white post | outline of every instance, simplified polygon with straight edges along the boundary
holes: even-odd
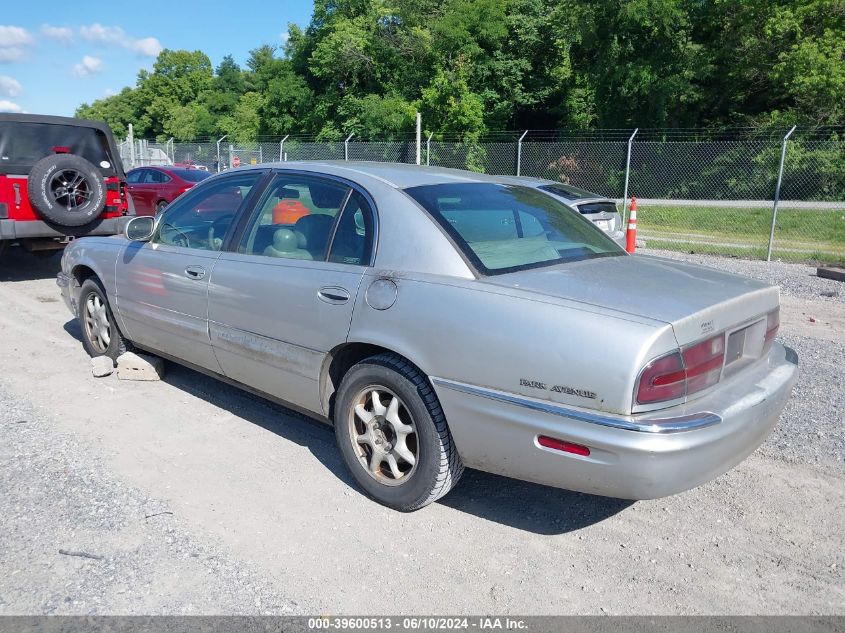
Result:
[[[289,135],[286,135],[280,142],[280,162],[286,160],[286,158],[284,152],[284,145],[285,141],[289,138]]]
[[[166,153],[170,159],[171,163],[175,163],[175,150],[174,137],[171,137],[166,144]]]
[[[351,133],[346,139],[344,142],[344,151],[345,161],[348,161],[349,159],[348,145],[350,140],[353,138],[354,134],[355,133]]]
[[[216,144],[217,150],[217,172],[219,173],[221,170],[221,164],[220,145],[222,141],[226,139],[228,135],[224,135],[224,136],[217,140]]]
[[[767,261],[771,260],[778,207],[781,186],[788,140],[795,130],[797,126],[793,126],[785,136],[782,142],[782,148],[780,160],[778,177],[775,192],[773,206],[773,215],[767,253]]]
[[[430,146],[431,140],[433,136],[433,132],[428,135],[428,137],[426,143],[426,165],[429,166],[430,164]]]
[[[133,125],[130,123],[128,126],[128,131],[127,142],[129,146],[129,155],[130,167],[133,168],[136,166],[135,159],[135,155],[134,134]]]
[[[229,147],[229,155],[228,164],[229,168],[233,168],[233,164],[234,146],[230,142]]]
[[[259,144],[259,164],[263,164],[263,145]]]
[[[528,133],[527,129],[520,137],[518,140],[517,149],[517,157],[516,172],[516,176],[521,176],[521,168],[522,146],[522,142],[525,137]]]
[[[625,226],[627,205],[628,201],[628,191],[630,168],[630,164],[632,149],[632,143],[638,131],[637,127],[628,140],[627,149],[626,169],[625,174],[623,198],[623,204],[622,215],[623,227]]]
[[[416,116],[416,164],[419,165],[421,164],[421,128],[422,124],[421,113],[417,111]]]

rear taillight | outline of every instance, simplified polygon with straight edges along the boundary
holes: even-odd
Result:
[[[721,334],[682,350],[673,352],[649,363],[641,374],[637,390],[636,400],[638,404],[649,404],[674,400],[703,390],[717,383],[720,378],[725,355],[725,335]]]
[[[685,373],[682,359],[679,352],[675,352],[653,361],[647,365],[641,375],[637,392],[637,403],[644,404],[671,400],[685,396]]]
[[[718,383],[725,357],[725,337],[723,333],[715,337],[686,349],[683,353],[684,363],[686,369],[687,385],[686,394],[690,394],[698,392]]]
[[[778,332],[780,323],[779,318],[779,307],[767,315],[766,331],[764,337],[764,355],[770,349]]]
[[[538,443],[542,446],[550,449],[574,454],[582,456],[590,456],[590,449],[586,446],[542,435],[537,438]]]

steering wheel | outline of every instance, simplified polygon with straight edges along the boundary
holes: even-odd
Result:
[[[162,223],[162,234],[166,228],[173,232],[172,237],[168,235],[168,243],[175,246],[190,248],[191,244],[188,235],[176,227],[168,223]]]
[[[211,223],[208,229],[208,242],[210,250],[220,250],[227,230],[235,214],[227,214],[218,218]],[[216,234],[220,236],[216,238]]]

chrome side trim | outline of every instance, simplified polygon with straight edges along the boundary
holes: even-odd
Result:
[[[432,377],[431,380],[434,385],[460,392],[523,407],[528,409],[579,421],[609,427],[638,432],[663,434],[688,431],[708,427],[722,422],[722,418],[711,412],[704,412],[676,417],[643,419],[635,417],[624,417],[585,411],[547,402],[535,400],[501,391],[471,385],[442,378]]]

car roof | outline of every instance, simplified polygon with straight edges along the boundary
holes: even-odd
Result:
[[[397,189],[402,189],[424,185],[473,182],[480,183],[520,184],[535,186],[539,183],[551,183],[551,181],[542,181],[535,179],[483,174],[464,170],[399,163],[389,163],[362,161],[289,161],[236,168],[225,172],[272,168],[293,170],[314,171],[351,179],[362,176],[374,179]]]
[[[109,126],[105,122],[66,117],[47,115],[12,113],[0,113],[0,121],[13,122],[54,124],[59,125],[67,125],[77,127],[86,127],[96,129],[106,134],[107,136],[112,137],[112,132]]]

